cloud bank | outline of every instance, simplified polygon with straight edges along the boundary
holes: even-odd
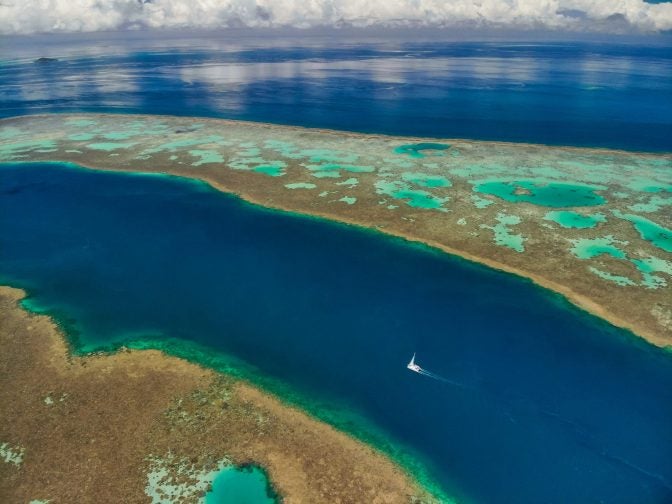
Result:
[[[521,29],[540,29],[609,32],[654,32],[672,30],[672,3],[649,4],[641,0],[0,0],[0,34],[21,34],[47,32],[83,32],[140,28],[172,28],[283,27],[306,28],[326,26],[335,27],[350,26],[361,27],[374,26],[491,27]]]

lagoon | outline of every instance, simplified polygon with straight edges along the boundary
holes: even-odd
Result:
[[[212,489],[205,495],[204,504],[275,504],[277,501],[270,490],[268,481],[263,470],[255,466],[238,467],[234,466],[225,466],[217,475],[212,483]]]

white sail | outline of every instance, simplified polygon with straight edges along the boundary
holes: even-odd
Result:
[[[407,365],[407,368],[411,370],[416,372],[420,372],[421,368],[416,364],[415,363],[415,358],[416,354],[414,353],[411,360]]]

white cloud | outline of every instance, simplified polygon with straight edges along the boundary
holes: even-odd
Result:
[[[485,26],[591,31],[619,31],[628,30],[646,32],[672,29],[672,3],[649,4],[641,0],[143,0],[0,0],[0,34],[47,32],[70,32],[111,30],[138,27],[161,28],[287,27],[352,26]]]

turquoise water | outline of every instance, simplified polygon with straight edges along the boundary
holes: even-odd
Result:
[[[401,189],[392,193],[391,196],[396,199],[406,200],[408,205],[409,206],[417,208],[430,209],[436,209],[441,208],[443,203],[442,199],[438,198],[423,190]]]
[[[253,171],[276,177],[284,174],[284,167],[278,164],[273,164],[269,165],[261,165],[254,167]]]
[[[520,253],[524,252],[524,245],[525,239],[523,236],[512,231],[512,226],[516,226],[522,222],[521,218],[515,215],[509,215],[501,212],[496,216],[497,223],[493,226],[481,225],[481,228],[490,229],[494,230],[494,241],[496,244],[510,248]]]
[[[510,182],[494,181],[483,182],[475,185],[473,189],[477,192],[496,196],[510,202],[526,202],[541,206],[552,207],[563,207],[594,206],[603,204],[606,200],[594,192],[598,188],[582,185],[551,182],[547,183],[530,180],[519,180]]]
[[[408,172],[401,175],[403,180],[422,187],[433,188],[449,187],[452,185],[449,180],[442,176],[419,173]]]
[[[438,197],[423,189],[412,189],[407,182],[378,180],[375,184],[377,193],[383,195],[389,196],[395,199],[402,200],[409,206],[414,208],[431,209],[441,209],[444,203],[448,201],[448,197]]]
[[[59,165],[22,165],[0,166],[0,282],[28,289],[27,307],[56,316],[80,352],[124,344],[136,346],[164,344],[166,350],[188,355],[180,341],[211,351],[196,358],[214,363],[220,354],[246,364],[255,373],[304,397],[313,410],[349,431],[367,437],[371,423],[393,443],[383,448],[420,459],[443,490],[467,503],[553,503],[668,504],[672,496],[672,356],[569,305],[559,297],[521,279],[462,261],[427,248],[348,226],[258,208],[194,182],[171,177],[97,172]],[[408,371],[405,366],[414,351],[420,364],[448,381],[433,380]]]
[[[641,216],[630,214],[623,214],[619,212],[615,212],[616,216],[632,222],[635,228],[643,239],[647,240],[657,247],[667,252],[672,252],[672,230],[664,227],[659,224]]]
[[[606,222],[606,217],[600,213],[585,215],[572,211],[552,211],[545,215],[544,219],[559,223],[563,228],[584,229],[593,228],[599,224],[599,223]]]
[[[228,466],[221,470],[212,483],[212,489],[205,495],[205,504],[275,504],[276,500],[269,486],[265,473],[259,468],[255,466],[244,466],[240,467]]]
[[[429,153],[442,155],[442,151],[448,150],[451,146],[448,144],[424,142],[420,143],[402,145],[394,149],[396,154],[406,154],[414,158],[421,158],[426,157]]]
[[[574,245],[571,250],[574,254],[581,259],[590,259],[597,256],[605,254],[620,259],[625,258],[626,254],[622,249],[618,247],[618,243],[611,234],[607,236],[595,238],[584,238],[574,240]]]

